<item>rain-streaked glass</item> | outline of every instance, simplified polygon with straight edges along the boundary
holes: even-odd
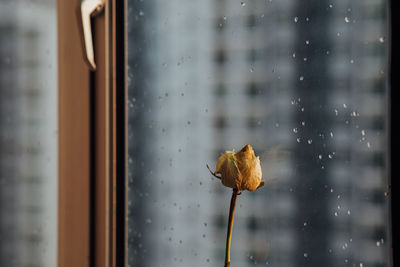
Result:
[[[391,266],[390,254],[388,164],[388,1],[343,0],[293,1],[262,0],[246,1],[214,0],[194,1],[128,0],[128,127],[129,164],[128,199],[128,262],[130,266],[223,266],[226,232],[231,191],[209,173],[206,163],[214,170],[217,158],[226,150],[238,150],[247,143],[251,144],[261,159],[266,186],[254,192],[245,192],[238,197],[233,232],[231,254],[231,266]],[[285,157],[269,157],[274,150],[284,152]]]
[[[0,0],[0,266],[10,267],[29,266],[56,267],[57,245],[57,70],[56,1],[48,0],[29,1],[25,0]]]

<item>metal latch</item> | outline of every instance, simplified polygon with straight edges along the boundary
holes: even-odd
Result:
[[[100,13],[104,7],[105,3],[105,0],[82,0],[81,5],[81,13],[83,29],[85,47],[86,53],[86,57],[88,65],[91,70],[96,70],[96,66],[94,58],[94,53],[92,33],[91,24],[91,18]]]

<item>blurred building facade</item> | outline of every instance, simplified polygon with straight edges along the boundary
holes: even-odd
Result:
[[[330,105],[337,107],[332,120],[332,131],[336,133],[334,137],[335,141],[331,146],[332,151],[339,151],[338,160],[333,162],[328,177],[333,189],[329,203],[331,211],[335,215],[332,220],[332,230],[329,242],[333,252],[340,256],[336,258],[336,265],[349,262],[357,265],[370,266],[390,266],[390,237],[388,220],[390,216],[388,208],[389,198],[389,167],[388,150],[389,146],[388,109],[389,97],[388,74],[389,47],[388,36],[388,1],[350,1],[346,3],[336,1],[332,3],[330,40],[333,53],[330,62],[328,70],[334,93],[330,99]]]
[[[309,1],[305,7],[292,1],[237,1],[220,0],[197,3],[190,1],[129,1],[128,19],[129,35],[129,202],[129,262],[131,266],[184,266],[217,265],[223,263],[230,192],[216,180],[210,180],[205,164],[215,165],[215,159],[225,150],[251,143],[259,156],[275,145],[282,145],[291,155],[279,177],[267,177],[267,187],[253,193],[246,192],[239,197],[233,235],[232,262],[239,266],[260,265],[283,266],[389,266],[387,142],[388,138],[387,83],[388,44],[387,39],[387,1]]]
[[[30,266],[56,266],[57,242],[57,78],[56,53],[56,16],[55,1],[13,1],[1,0],[0,5],[0,266]]]
[[[296,142],[291,129],[294,122],[294,111],[291,105],[296,69],[292,56],[295,38],[295,29],[292,20],[286,20],[292,14],[294,6],[290,1],[269,2],[261,1],[234,3],[230,1],[215,1],[214,8],[213,41],[210,45],[214,51],[213,81],[212,86],[214,100],[212,138],[211,146],[217,150],[208,158],[217,158],[224,150],[234,148],[238,150],[247,143],[251,143],[259,156],[275,146],[280,145],[291,151]],[[232,249],[232,261],[235,265],[244,266],[259,264],[270,264],[274,266],[295,266],[296,234],[294,222],[296,214],[295,196],[290,190],[290,186],[293,182],[289,161],[283,174],[279,177],[268,177],[268,171],[264,169],[264,177],[267,181],[267,187],[252,193],[245,192],[238,200],[239,207],[236,216]],[[229,195],[223,192],[229,191],[218,183],[213,183],[217,192],[213,198],[214,203],[219,203],[213,205],[214,231],[218,241],[213,246],[215,261],[222,262],[224,257]]]

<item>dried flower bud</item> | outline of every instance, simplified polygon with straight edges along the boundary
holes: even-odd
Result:
[[[262,174],[259,157],[256,157],[253,148],[247,143],[240,151],[236,153],[232,150],[225,153],[218,159],[216,166],[216,170],[213,174],[220,174],[221,178],[222,184],[228,187],[238,189],[239,191],[246,190],[253,191],[264,185],[264,181],[261,180]]]

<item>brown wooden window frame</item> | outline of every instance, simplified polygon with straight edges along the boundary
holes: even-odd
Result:
[[[81,267],[126,266],[125,210],[126,186],[126,116],[126,61],[125,57],[126,41],[125,12],[126,1],[106,0],[104,10],[92,20],[93,38],[97,71],[91,72],[84,59],[82,28],[80,21],[80,9],[81,0],[59,0],[57,4],[58,38],[58,90],[59,94],[58,107],[59,148],[58,247],[58,267],[77,266]]]

